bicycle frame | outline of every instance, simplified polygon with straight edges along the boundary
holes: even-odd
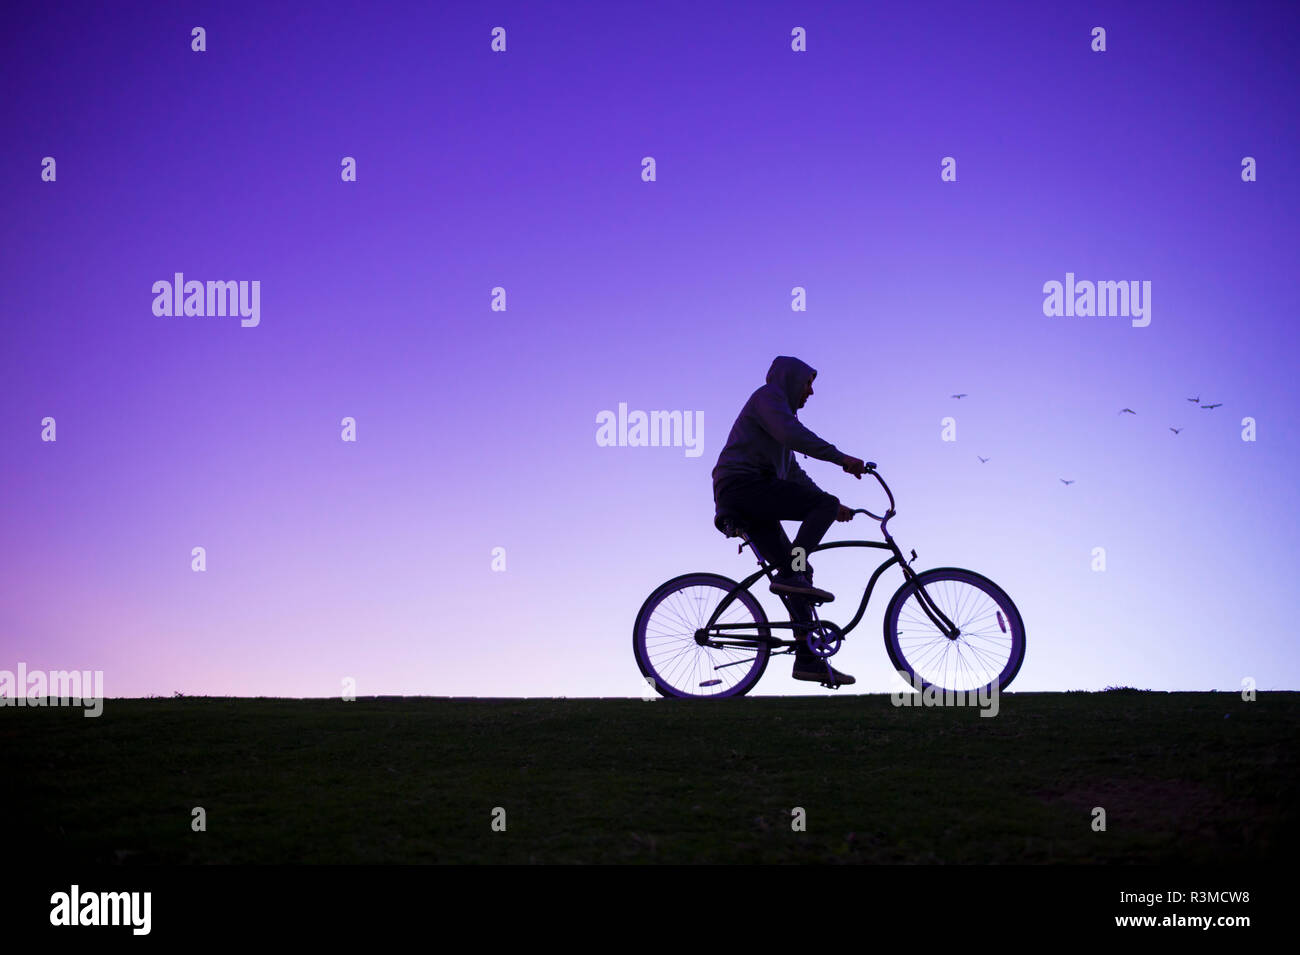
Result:
[[[727,630],[794,629],[830,628],[839,639],[848,635],[861,621],[875,586],[882,573],[896,562],[901,567],[907,581],[914,581],[918,575],[903,558],[903,554],[887,529],[888,520],[894,515],[892,493],[890,493],[890,507],[883,517],[862,509],[855,511],[879,519],[884,541],[835,541],[818,545],[810,550],[809,554],[836,548],[853,547],[876,548],[891,551],[891,557],[876,568],[870,577],[856,613],[848,625],[842,628],[830,621],[819,620],[814,612],[814,624],[796,621],[756,624],[720,624],[716,621],[741,591],[746,591],[760,578],[772,575],[777,567],[766,563],[748,537],[743,537],[742,550],[746,543],[760,560],[760,569],[741,581],[724,597],[704,627],[696,631],[696,640],[717,647],[756,647],[765,645],[770,648],[795,646],[797,639],[727,637],[720,632]],[[958,635],[958,628],[939,608],[921,584],[917,584],[918,602],[934,624],[952,640]],[[888,487],[874,470],[869,470],[885,488],[888,494]],[[787,596],[779,595],[788,612]],[[912,560],[917,555],[913,549]]]

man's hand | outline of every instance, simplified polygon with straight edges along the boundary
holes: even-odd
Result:
[[[841,462],[843,470],[856,476],[860,480],[865,468],[865,463],[860,459],[850,456],[846,454]]]
[[[852,520],[854,516],[853,510],[841,504],[838,506],[838,512],[836,518],[837,521],[844,522]]]

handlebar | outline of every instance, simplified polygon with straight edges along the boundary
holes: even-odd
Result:
[[[884,515],[877,515],[864,508],[856,509],[851,512],[855,514],[861,513],[881,522],[883,531],[884,523],[895,514],[895,501],[888,486],[876,470],[876,464],[872,462],[864,462],[864,473],[869,473],[878,480],[889,499],[889,507]]]

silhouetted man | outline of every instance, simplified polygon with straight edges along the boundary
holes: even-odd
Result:
[[[761,557],[779,568],[773,576],[771,590],[788,598],[794,621],[812,621],[808,598],[829,602],[833,595],[812,585],[812,566],[806,562],[806,554],[818,545],[834,520],[850,521],[854,514],[835,497],[821,490],[796,463],[793,451],[840,465],[847,472],[861,478],[865,462],[844,453],[803,426],[795,414],[813,393],[812,382],[818,372],[797,358],[782,356],[775,358],[767,374],[766,384],[752,393],[736,420],[712,472],[716,510],[715,525],[721,530],[722,517],[729,516],[742,525]],[[827,665],[800,640],[797,646],[793,677],[800,680],[827,681]],[[792,545],[779,521],[798,520],[803,522]],[[852,684],[854,677],[830,670],[831,683]],[[802,562],[793,551],[801,547]]]

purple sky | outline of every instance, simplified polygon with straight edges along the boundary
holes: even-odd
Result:
[[[4,259],[0,669],[103,669],[106,694],[334,696],[350,676],[361,694],[632,696],[641,692],[629,634],[640,603],[662,580],[695,569],[742,577],[755,565],[713,529],[710,472],[735,415],[777,354],[797,355],[820,371],[803,423],[847,452],[877,462],[899,499],[891,532],[925,566],[964,566],[993,578],[1020,606],[1029,648],[1015,691],[1132,686],[1165,689],[1297,688],[1300,652],[1291,622],[1298,567],[1296,317],[1297,7],[1292,4],[948,4],[534,4],[276,7],[259,4],[27,5],[5,30]],[[703,413],[703,450],[597,446],[596,415],[619,406]],[[186,278],[260,282],[260,319],[154,316],[153,282]],[[1045,316],[1044,282],[1077,279],[1151,282],[1151,319]],[[893,687],[879,622],[897,570],[835,661],[867,693]],[[817,560],[817,582],[840,595],[826,615],[847,620],[878,552],[836,551]],[[880,494],[828,464],[800,460],[814,480],[852,505],[879,510]],[[807,693],[780,658],[757,692]],[[879,535],[863,520],[832,528],[830,539]],[[340,181],[342,157],[357,158],[357,182]],[[190,51],[193,26],[207,28],[207,52]],[[939,181],[944,156],[957,159],[957,182]],[[343,417],[357,419],[357,442],[339,440]],[[790,51],[795,26],[807,28],[808,52]],[[495,26],[507,29],[507,53],[489,50]],[[1244,156],[1258,160],[1258,182],[1241,181]],[[807,288],[807,312],[790,310],[793,287]],[[1092,27],[1106,27],[1107,51],[1090,50]],[[207,549],[207,571],[190,570],[192,547]],[[656,158],[657,182],[641,181],[642,157]],[[40,440],[44,417],[57,419],[57,442]],[[1106,548],[1107,570],[1090,570],[1093,547]],[[40,179],[45,156],[57,160],[57,181]],[[506,571],[492,571],[492,548],[505,547]],[[947,415],[956,416],[957,441],[941,440]],[[490,309],[495,286],[507,292],[506,312]]]

